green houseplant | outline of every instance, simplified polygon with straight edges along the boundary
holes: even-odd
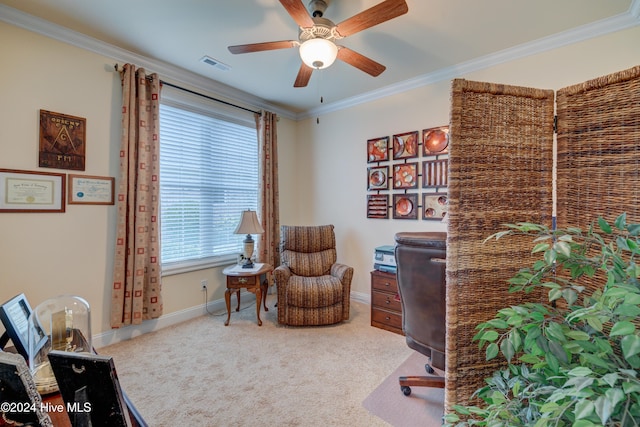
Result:
[[[624,213],[611,224],[601,218],[587,230],[571,227],[553,230],[542,225],[529,223],[507,224],[505,229],[486,239],[497,240],[515,235],[531,235],[533,251],[541,256],[532,266],[521,269],[509,280],[510,292],[529,292],[542,286],[549,299],[544,303],[525,303],[499,310],[493,319],[478,325],[475,338],[488,360],[503,356],[508,364],[486,380],[486,385],[475,392],[484,404],[477,406],[453,406],[455,411],[444,416],[446,426],[570,426],[579,427],[602,426],[640,426],[640,336],[638,320],[640,316],[640,224],[628,224]],[[585,286],[586,281],[599,283],[596,288]]]

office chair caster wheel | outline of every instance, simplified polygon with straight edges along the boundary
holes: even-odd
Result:
[[[411,388],[408,386],[401,386],[401,390],[402,392],[405,396],[409,396],[411,393]]]
[[[427,373],[431,374],[435,373],[435,371],[429,364],[425,364],[425,369]]]

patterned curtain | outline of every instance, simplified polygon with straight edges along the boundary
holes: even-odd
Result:
[[[265,231],[258,240],[258,258],[260,262],[268,263],[275,267],[280,264],[280,253],[279,249],[280,235],[279,204],[277,148],[277,117],[274,113],[264,111],[255,115],[258,134],[259,154],[259,192],[258,209],[261,223]]]
[[[132,64],[125,64],[122,76],[123,97],[120,160],[120,169],[116,196],[118,208],[112,294],[111,321],[112,328],[140,323],[144,320],[158,317],[162,314],[161,279],[159,248],[159,106],[160,81],[156,74],[146,75],[143,68],[136,70]]]

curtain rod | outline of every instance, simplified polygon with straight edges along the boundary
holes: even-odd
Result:
[[[261,112],[252,110],[248,108],[244,107],[213,97],[204,94],[170,83],[160,79],[160,83],[171,87],[180,90],[214,101],[220,103],[243,110],[249,112],[256,114],[261,115]],[[115,71],[122,72],[117,63],[114,66]]]

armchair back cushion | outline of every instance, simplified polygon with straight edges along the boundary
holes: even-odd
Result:
[[[315,276],[330,275],[331,266],[337,261],[335,237],[333,230],[333,225],[322,225],[324,226],[309,227],[281,226],[281,256],[282,264],[287,265],[294,275],[305,276]]]

